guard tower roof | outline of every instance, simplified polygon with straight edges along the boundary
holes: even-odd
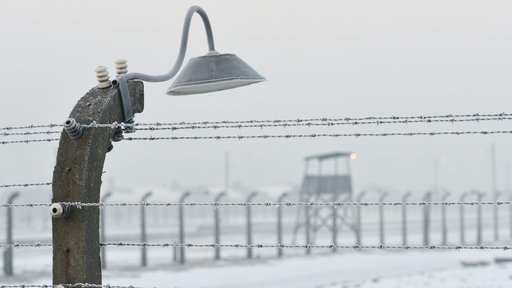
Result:
[[[349,156],[353,153],[349,152],[331,152],[333,153],[328,153],[324,154],[309,156],[305,158],[306,161],[313,160],[317,160],[321,161],[333,158],[346,157],[351,157]]]

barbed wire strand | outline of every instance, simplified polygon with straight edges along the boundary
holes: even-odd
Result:
[[[457,114],[435,115],[430,115],[424,116],[420,115],[414,116],[376,116],[354,117],[330,118],[326,117],[316,118],[294,119],[249,120],[238,120],[232,121],[228,120],[214,121],[178,122],[162,123],[146,124],[140,123],[135,125],[154,125],[159,126],[163,125],[168,126],[191,125],[201,125],[224,124],[252,124],[271,123],[275,124],[288,122],[292,123],[296,123],[318,121],[356,121],[379,120],[409,120],[418,119],[422,120],[429,119],[456,118],[479,118],[499,117],[503,118],[512,116],[510,113],[503,113],[485,114],[475,113],[473,114]]]
[[[512,250],[512,246],[508,245],[436,245],[432,244],[426,245],[386,245],[382,244],[376,245],[356,245],[322,244],[323,245],[315,244],[239,244],[241,243],[227,244],[209,243],[205,244],[183,243],[137,243],[115,242],[101,242],[99,246],[133,247],[155,247],[166,248],[170,247],[183,248],[278,248],[301,249],[329,249],[360,250],[435,250],[433,249],[445,250]],[[52,243],[31,243],[26,244],[20,243],[14,243],[10,244],[0,244],[0,248],[11,248],[34,247],[38,248],[45,247],[52,247]]]
[[[278,127],[282,128],[293,127],[337,126],[342,125],[348,125],[352,126],[376,124],[374,125],[393,124],[431,123],[441,123],[446,122],[450,123],[469,122],[497,121],[512,120],[512,117],[483,117],[460,119],[455,118],[443,119],[419,119],[389,120],[351,120],[350,118],[330,119],[326,118],[312,119],[280,120],[270,120],[222,121],[220,123],[210,122],[191,122],[169,123],[133,123],[135,124],[116,123],[100,124],[94,123],[81,126],[85,128],[122,128],[133,127],[137,130],[148,131],[169,130],[173,131],[177,130],[212,129],[232,128],[236,129],[249,128],[257,128]],[[240,122],[248,122],[249,124]]]
[[[293,123],[298,124],[306,122],[339,122],[352,123],[361,122],[358,124],[377,124],[400,123],[431,122],[455,122],[478,121],[505,120],[511,120],[512,113],[503,113],[485,114],[475,113],[473,114],[457,114],[435,115],[429,115],[425,116],[421,115],[413,116],[376,116],[354,117],[332,118],[325,117],[319,118],[291,119],[276,119],[254,120],[237,120],[233,121],[229,120],[213,121],[177,122],[170,122],[142,123],[130,124],[124,123],[100,124],[92,123],[88,125],[82,125],[85,127],[104,127],[115,128],[122,127],[120,128],[139,126],[181,126],[214,125],[260,124],[275,124],[280,125],[288,123],[291,124]],[[29,129],[48,128],[52,129],[56,127],[62,128],[63,124],[54,124],[36,125],[35,124],[23,126],[0,127],[0,131],[7,131]],[[53,130],[39,133],[54,133]],[[468,119],[458,119],[460,118],[470,118]]]
[[[169,140],[223,140],[232,139],[236,140],[251,139],[281,139],[304,138],[326,138],[353,137],[357,138],[362,137],[376,137],[409,136],[429,136],[452,135],[460,136],[461,135],[482,135],[505,134],[512,134],[512,130],[499,130],[497,131],[453,131],[431,132],[401,132],[367,133],[330,133],[308,134],[286,134],[264,135],[237,135],[215,136],[179,136],[157,137],[152,136],[148,137],[126,137],[121,141],[146,141]],[[44,142],[50,142],[59,141],[59,138],[51,138],[47,139],[33,139],[4,141],[0,141],[0,144],[6,145],[9,144],[14,144]]]
[[[400,132],[378,133],[331,133],[309,134],[287,134],[265,135],[238,135],[216,136],[180,136],[158,137],[127,137],[122,140],[125,141],[146,141],[169,140],[223,140],[232,139],[236,140],[251,139],[280,139],[303,138],[323,138],[356,137],[354,138],[365,137],[381,137],[404,136],[429,136],[452,135],[481,135],[504,134],[512,134],[512,131],[508,130],[500,130],[498,131],[471,131],[427,132]]]
[[[499,206],[504,205],[511,205],[512,201],[469,201],[459,202],[461,201],[427,202],[423,201],[417,202],[319,202],[315,201],[307,202],[291,202],[288,201],[284,202],[186,202],[180,203],[176,202],[158,203],[143,202],[135,203],[93,203],[71,202],[59,202],[59,203],[75,207],[79,209],[87,207],[122,207],[145,206],[186,207],[192,207],[196,206],[201,207],[209,206],[214,208],[232,206],[240,206],[244,207],[248,206],[263,207],[330,207],[348,207],[361,206],[365,207],[374,206],[458,206],[495,205]],[[1,204],[0,208],[25,207],[30,207],[49,206],[52,204],[42,203],[38,203],[18,204],[15,203],[11,204]]]
[[[40,131],[30,132],[26,131],[28,132],[8,132],[0,133],[0,136],[6,137],[9,136],[21,136],[38,135],[48,135],[55,134],[59,134],[63,131]]]
[[[15,144],[25,144],[32,143],[51,142],[55,142],[61,140],[58,138],[49,138],[45,139],[32,139],[18,140],[0,141],[0,145]]]
[[[52,182],[43,182],[41,183],[28,183],[10,184],[6,184],[0,185],[0,188],[5,188],[20,187],[24,187],[41,186],[48,186],[52,185]]]
[[[215,130],[220,129],[232,129],[259,128],[261,129],[266,128],[311,127],[348,125],[353,126],[374,124],[377,125],[390,124],[433,123],[449,122],[451,123],[470,122],[495,121],[512,120],[512,117],[491,117],[493,118],[447,119],[433,119],[403,120],[394,120],[350,121],[340,120],[341,122],[332,121],[310,122],[283,122],[267,124],[221,124],[208,124],[180,125],[173,125],[167,126],[171,123],[145,123],[127,124],[123,123],[99,124],[94,123],[81,126],[85,128],[108,128],[113,129],[120,128],[124,129],[128,127],[137,127],[136,130],[141,131],[166,131],[189,130],[211,129]],[[13,136],[50,135],[53,134],[60,134],[62,131],[42,131],[30,132],[8,132],[0,133],[0,136],[6,137]]]
[[[257,128],[263,129],[264,128],[277,128],[300,127],[315,127],[326,126],[330,127],[335,126],[349,126],[368,125],[399,124],[428,123],[427,124],[448,122],[453,124],[463,122],[472,122],[495,121],[512,120],[510,117],[495,117],[491,118],[483,118],[461,119],[430,119],[408,120],[396,120],[348,121],[339,122],[335,121],[319,122],[301,122],[299,123],[291,122],[264,124],[205,124],[199,125],[177,126],[173,125],[169,126],[159,126],[155,125],[146,127],[137,127],[136,130],[145,131],[154,131],[171,130],[169,131],[184,130],[211,129],[215,130],[220,129],[234,129]]]
[[[60,284],[56,285],[36,284],[28,284],[6,285],[0,285],[0,288],[59,288],[61,287],[66,288],[143,288],[135,286],[131,285],[127,286],[122,286],[106,284],[98,284],[80,283],[77,283],[73,284]]]
[[[32,125],[17,126],[13,126],[9,127],[9,126],[4,127],[0,127],[0,131],[8,131],[17,130],[32,129],[49,128],[51,129],[56,127],[60,128],[64,125],[62,124],[30,124]],[[508,115],[503,115],[506,116]]]

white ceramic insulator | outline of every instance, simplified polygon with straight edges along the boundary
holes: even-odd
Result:
[[[57,218],[62,217],[64,210],[63,206],[59,203],[53,203],[50,207],[50,212],[52,216],[52,217]]]
[[[105,66],[98,66],[95,70],[97,79],[98,81],[97,87],[100,88],[107,88],[112,86],[112,84],[110,80],[109,81],[109,77],[107,69]]]
[[[120,60],[115,61],[116,69],[117,76],[121,76],[122,75],[127,74],[128,70],[127,67],[128,67],[126,63],[127,63],[127,60],[123,59],[118,59]]]

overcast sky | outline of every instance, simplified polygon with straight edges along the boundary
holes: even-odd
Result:
[[[145,111],[135,117],[141,123],[210,120],[286,119],[318,117],[400,116],[512,112],[512,2],[507,0],[351,1],[242,1],[228,0],[206,1],[48,1],[2,0],[0,4],[0,79],[2,86],[0,113],[0,126],[63,123],[78,99],[96,84],[94,69],[99,65],[107,65],[114,76],[114,60],[127,58],[130,71],[157,74],[167,73],[176,58],[184,16],[190,5],[201,5],[210,17],[218,52],[235,53],[269,80],[265,83],[217,93],[183,97],[165,96],[165,90],[171,83],[145,83]],[[495,136],[467,136],[293,139],[284,140],[120,142],[106,158],[104,184],[128,187],[154,187],[177,182],[188,185],[224,185],[224,153],[230,152],[230,180],[256,186],[290,183],[299,184],[303,173],[303,156],[334,151],[354,151],[359,157],[352,163],[356,191],[371,187],[422,192],[433,187],[437,170],[438,185],[458,193],[471,189],[489,190],[491,186],[490,145],[496,144],[498,189],[509,188],[512,135]],[[47,143],[0,146],[0,184],[46,182],[51,180],[58,142]],[[511,126],[506,122],[493,124],[438,125],[433,124],[331,128],[330,133],[355,132],[509,130]],[[194,17],[186,59],[207,53],[206,39],[199,17]],[[230,133],[261,134],[294,132],[282,129],[269,131],[256,129]],[[315,127],[297,133],[316,133]]]

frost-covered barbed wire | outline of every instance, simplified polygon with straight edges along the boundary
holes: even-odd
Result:
[[[38,248],[47,247],[51,247],[53,246],[52,243],[42,243],[36,242],[38,243],[16,243],[4,244],[0,244],[0,248],[20,248],[33,247]]]
[[[352,250],[432,250],[436,249],[443,250],[512,250],[512,246],[508,245],[487,245],[483,244],[479,245],[436,245],[432,244],[426,245],[386,245],[382,244],[376,245],[361,245],[317,244],[249,244],[235,243],[229,244],[207,243],[203,244],[191,243],[178,243],[174,242],[170,243],[138,243],[116,242],[101,242],[99,246],[133,247],[154,247],[167,248],[171,247],[182,248],[260,248],[278,248],[301,249],[326,249],[337,250],[339,249]],[[29,244],[12,243],[14,244],[0,244],[0,248],[41,247],[51,247],[52,243],[43,244],[39,243]]]
[[[64,125],[62,124],[30,124],[32,125],[16,126],[10,126],[0,127],[0,131],[6,131],[19,130],[32,129],[49,128],[51,129],[57,127],[61,128]]]
[[[42,182],[40,183],[24,183],[10,184],[6,184],[0,185],[0,188],[4,188],[21,187],[25,187],[42,186],[48,186],[52,185],[52,182]]]
[[[353,125],[356,124],[394,124],[399,123],[406,124],[418,122],[424,122],[428,123],[437,122],[473,122],[497,120],[511,120],[512,113],[503,113],[485,114],[475,113],[473,114],[457,114],[435,115],[421,116],[423,115],[411,116],[376,116],[354,117],[328,118],[330,117],[291,119],[269,119],[259,120],[255,119],[251,120],[228,120],[212,121],[168,122],[146,123],[137,123],[133,126],[153,126],[157,127],[170,126],[201,126],[224,125],[229,125],[234,128],[238,125],[257,125],[252,127],[261,127],[258,125],[271,125],[282,126],[286,124],[304,124],[316,122],[323,123],[332,123],[339,122]],[[105,124],[106,127],[111,124]]]
[[[362,206],[366,207],[375,206],[459,206],[490,205],[511,205],[512,201],[468,201],[462,202],[458,201],[428,202],[423,201],[417,202],[329,202],[321,202],[317,201],[303,202],[274,202],[268,201],[266,202],[185,202],[181,203],[177,202],[155,203],[148,202],[132,203],[107,203],[103,202],[97,203],[69,202],[60,202],[60,203],[78,208],[93,207],[123,207],[146,206],[177,207],[211,207],[215,208],[233,206],[239,206],[244,207],[248,206],[267,207],[332,207],[336,208],[341,207],[347,207]],[[14,204],[0,204],[0,208],[21,207],[28,207],[49,206],[52,204],[44,203],[40,203]]]
[[[47,130],[49,131],[38,131],[32,132],[28,131],[24,132],[8,132],[0,133],[0,136],[6,137],[9,136],[21,136],[40,135],[44,135],[59,134],[62,132],[60,131],[53,131]]]
[[[231,129],[260,128],[283,128],[294,127],[345,126],[372,125],[397,124],[430,123],[445,123],[474,122],[497,121],[512,120],[512,117],[479,117],[475,118],[458,119],[456,118],[442,119],[415,119],[393,120],[352,120],[348,118],[340,119],[332,119],[322,118],[315,120],[307,120],[299,119],[291,121],[285,121],[275,120],[272,122],[264,122],[260,123],[256,120],[249,120],[250,124],[237,123],[240,121],[221,121],[221,124],[211,124],[210,122],[196,123],[190,123],[184,122],[178,125],[175,123],[136,123],[133,125],[137,130],[148,131],[158,131],[167,130],[174,131],[178,130],[219,129]],[[106,127],[110,127],[107,123]]]
[[[358,250],[382,249],[385,250],[432,250],[436,249],[447,250],[511,250],[512,246],[508,245],[442,245],[386,245],[382,244],[376,245],[350,245],[328,244],[321,245],[317,244],[242,244],[238,243],[232,244],[222,244],[212,243],[204,244],[182,243],[133,243],[112,242],[108,243],[100,243],[100,246],[134,247],[160,247],[164,248],[168,247],[187,248],[280,248],[303,249],[328,249],[335,250],[339,249]]]
[[[61,140],[58,138],[48,138],[46,139],[32,139],[16,140],[0,141],[1,146],[2,145],[13,144],[25,144],[34,143],[51,142],[55,142]]]
[[[282,139],[305,138],[331,138],[352,137],[356,138],[365,137],[381,137],[404,136],[408,137],[415,136],[424,136],[459,135],[481,135],[504,134],[512,134],[512,130],[499,130],[497,131],[452,131],[430,132],[395,132],[373,133],[329,133],[307,134],[288,134],[254,135],[236,135],[214,136],[172,136],[156,137],[152,136],[148,137],[125,137],[122,141],[138,141],[179,140],[233,140],[256,139]]]
[[[348,125],[383,124],[409,124],[411,123],[462,122],[499,121],[508,120],[512,120],[512,113],[495,113],[483,114],[479,113],[467,114],[424,115],[408,116],[375,116],[353,117],[345,117],[333,118],[327,117],[294,119],[234,120],[174,122],[138,123],[133,124],[123,123],[96,123],[94,122],[89,124],[81,123],[83,127],[90,128],[121,128],[139,126],[139,127],[148,126],[153,127],[148,130],[155,130],[160,127],[169,126],[190,126],[190,129],[206,126],[206,128],[239,128],[241,124],[244,127],[265,127],[310,126],[318,124],[329,126],[340,123]],[[32,125],[0,127],[0,131],[5,131],[48,128],[63,127],[63,124],[45,124],[41,125],[31,124]],[[54,131],[39,132],[46,133]],[[178,129],[184,129],[183,127]]]
[[[143,287],[132,286],[134,285],[124,286],[105,284],[98,284],[80,283],[76,283],[74,284],[60,284],[56,285],[38,284],[27,284],[5,285],[0,285],[0,288],[141,288]]]
[[[506,134],[512,134],[512,130],[506,130],[488,131],[484,130],[482,131],[462,131],[418,132],[394,132],[372,133],[338,133],[298,134],[248,135],[234,135],[212,136],[170,136],[156,137],[152,136],[146,137],[126,137],[120,140],[123,141],[157,141],[168,140],[172,141],[181,140],[233,140],[256,139],[283,139],[306,138],[332,138],[351,137],[355,138],[366,137],[384,137],[403,136],[407,137],[418,136],[430,136],[453,135],[459,136],[464,135],[483,135]],[[17,144],[43,142],[54,142],[60,140],[57,138],[51,138],[47,139],[30,139],[20,140],[0,141],[0,144],[6,145],[9,144]]]

